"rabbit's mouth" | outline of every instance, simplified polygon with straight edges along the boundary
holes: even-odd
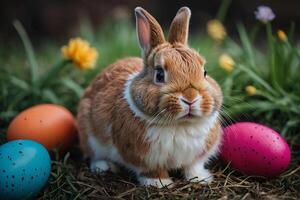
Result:
[[[183,117],[183,118],[187,118],[187,119],[195,117],[192,113],[189,112],[189,113],[184,116]]]
[[[200,116],[195,115],[190,112],[187,113],[187,114],[180,117],[179,120],[187,120],[197,118]]]

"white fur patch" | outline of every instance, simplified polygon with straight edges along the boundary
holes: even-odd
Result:
[[[130,92],[131,86],[133,79],[140,73],[134,73],[130,75],[129,76],[125,84],[124,93],[123,91],[124,97],[134,115],[144,120],[148,120],[151,118],[148,116],[139,109],[135,104],[133,100]]]
[[[107,162],[108,161],[100,160],[94,160],[96,161],[91,161],[90,168],[93,172],[100,172],[98,173],[104,172],[109,170],[109,166]]]
[[[151,143],[149,152],[146,156],[145,160],[150,169],[161,168],[170,169],[179,168],[191,165],[195,160],[196,156],[200,159],[210,159],[207,155],[202,156],[204,152],[205,142],[210,130],[215,124],[218,117],[218,112],[214,112],[211,116],[202,119],[198,122],[194,124],[183,125],[179,125],[161,126],[163,127],[155,126],[150,127],[147,131],[147,140]],[[215,152],[210,151],[206,154],[214,154]]]
[[[164,179],[154,178],[149,178],[141,176],[137,178],[139,179],[138,180],[141,185],[146,186],[154,186],[159,188],[166,187],[171,188],[172,186],[173,181],[169,178]]]
[[[206,169],[205,170],[204,165],[205,163],[201,160],[199,160],[199,161],[192,165],[184,169],[184,173],[186,180],[193,182],[198,182],[203,184],[207,184],[212,182],[213,181],[213,177],[211,173]]]

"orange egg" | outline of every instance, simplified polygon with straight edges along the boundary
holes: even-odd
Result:
[[[71,145],[75,138],[77,133],[76,129],[75,122],[73,115],[65,108],[61,106],[52,104],[43,104],[34,106],[25,110],[15,117],[8,127],[7,136],[7,140],[24,139],[28,139],[36,141],[44,145],[49,151],[55,148],[59,148],[63,152]]]

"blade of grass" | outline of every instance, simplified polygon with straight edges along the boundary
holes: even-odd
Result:
[[[65,78],[61,80],[62,84],[73,91],[76,95],[79,99],[80,98],[83,92],[83,88],[78,84],[74,81],[68,78]]]
[[[249,38],[250,38],[250,41],[251,43],[255,41],[256,37],[259,32],[261,28],[261,23],[256,23],[253,29],[251,30]]]
[[[224,22],[227,12],[232,0],[223,0],[221,5],[218,11],[216,18],[222,22]]]
[[[1,120],[5,119],[9,119],[17,115],[18,112],[14,111],[8,111],[4,112],[1,112],[0,114],[0,118]]]
[[[24,90],[22,91],[20,91],[11,101],[7,108],[7,111],[14,111],[18,104],[30,94],[30,93],[27,89],[26,91]]]
[[[28,83],[14,76],[12,76],[9,78],[11,83],[19,88],[23,90],[28,90],[29,88],[29,87]]]
[[[292,21],[290,27],[288,34],[288,37],[291,41],[293,39],[295,31],[295,22]]]
[[[51,103],[60,104],[61,104],[61,102],[59,98],[57,96],[53,91],[49,89],[45,89],[43,92],[43,97],[44,97],[46,101],[50,101]]]
[[[276,52],[275,50],[276,55],[275,57],[276,61],[277,69],[280,70],[277,75],[279,78],[278,80],[280,85],[282,89],[286,89],[287,87],[287,83],[292,76],[290,75],[291,71],[291,67],[294,55],[293,54],[287,46],[285,42],[280,41],[277,45],[276,43]]]
[[[38,66],[37,62],[32,45],[28,36],[24,28],[21,23],[17,20],[18,21],[14,21],[13,24],[19,35],[22,41],[25,48],[25,49],[29,63],[31,74],[31,80],[34,85],[37,82],[38,78]]]
[[[276,96],[278,96],[278,93],[263,79],[259,76],[253,71],[245,66],[240,64],[241,65],[237,65],[237,67],[238,67],[249,75],[253,80],[254,81],[258,83],[271,93]]]
[[[269,74],[272,84],[275,88],[280,89],[280,86],[277,80],[278,79],[277,74],[276,64],[275,55],[274,38],[272,34],[272,30],[271,25],[270,23],[267,23],[266,28],[267,35],[268,51],[268,62],[270,70],[270,74]]]
[[[254,55],[251,43],[250,44],[250,40],[244,26],[242,24],[238,24],[237,27],[240,38],[245,51],[247,58],[248,63],[249,61],[250,66],[253,70],[257,71],[256,68],[257,67],[255,61]]]
[[[238,76],[238,75],[241,71],[239,69],[235,69],[237,70],[234,70],[232,74],[226,78],[222,84],[221,84],[222,86],[223,96],[231,96],[231,95],[233,88],[234,84],[233,83],[235,82],[233,82],[236,76]]]
[[[244,104],[243,102],[238,104],[237,104],[230,107],[231,108],[227,111],[228,113],[228,115],[233,116],[237,116],[241,114],[246,113],[252,110],[254,110],[254,109],[253,105],[250,104],[246,102]]]
[[[45,73],[41,77],[38,82],[38,84],[37,82],[38,88],[42,88],[46,86],[46,85],[52,81],[56,80],[55,79],[58,75],[61,70],[71,62],[70,60],[63,60],[59,62],[51,68]]]

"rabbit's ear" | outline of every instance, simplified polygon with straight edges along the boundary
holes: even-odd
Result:
[[[152,49],[158,45],[163,43],[165,42],[164,35],[162,29],[158,23],[153,16],[150,15],[147,11],[140,7],[136,7],[135,10],[137,33],[139,41],[140,47],[142,48],[144,55],[147,55],[150,51]]]
[[[189,24],[191,13],[190,9],[187,7],[183,7],[179,9],[175,17],[172,22],[172,23],[170,27],[169,35],[168,39],[171,44],[178,42],[177,43],[187,44],[189,28]]]

